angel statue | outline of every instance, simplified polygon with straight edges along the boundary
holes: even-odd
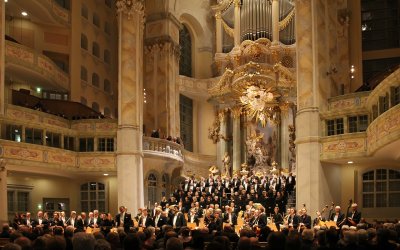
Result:
[[[230,161],[231,163],[230,157],[228,153],[229,152],[225,152],[224,156],[222,160],[224,166],[225,176],[229,178],[230,178]]]

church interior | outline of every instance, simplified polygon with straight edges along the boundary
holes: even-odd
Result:
[[[305,205],[312,216],[326,205],[336,204],[346,208],[352,198],[367,221],[399,219],[400,199],[400,44],[400,2],[389,0],[374,1],[358,0],[73,0],[0,0],[0,222],[10,221],[16,213],[44,211],[94,211],[117,213],[120,206],[125,206],[132,213],[143,207],[153,208],[153,204],[170,195],[188,178],[197,179],[208,178],[210,173],[226,178],[251,173],[262,176],[294,176],[297,183],[291,197],[294,206],[300,209]]]

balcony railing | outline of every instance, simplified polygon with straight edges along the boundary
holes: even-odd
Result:
[[[143,150],[145,157],[149,156],[168,157],[178,161],[183,162],[183,153],[182,155],[183,146],[174,142],[163,139],[148,137],[143,137]]]
[[[35,71],[35,73],[41,76],[43,81],[47,82],[57,88],[61,88],[66,91],[69,90],[69,76],[56,65],[51,59],[40,53],[28,47],[9,41],[5,41],[5,54],[6,68],[8,64],[13,64],[17,67],[15,68],[26,67],[28,72]]]
[[[54,20],[63,25],[69,25],[70,23],[70,12],[62,7],[54,0],[35,0],[35,2],[39,5],[43,7],[47,10]]]

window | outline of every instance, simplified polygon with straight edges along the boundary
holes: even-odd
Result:
[[[87,99],[85,97],[81,97],[81,104],[86,105],[87,105]]]
[[[104,109],[104,116],[108,118],[112,117],[111,116],[111,113],[110,108],[106,107]]]
[[[6,139],[7,140],[9,140],[17,142],[21,142],[22,138],[22,126],[15,125],[11,125],[7,124],[6,127],[6,132],[5,136],[2,137]]]
[[[112,34],[111,33],[111,27],[109,22],[105,21],[104,28],[104,32],[108,35]]]
[[[396,207],[400,207],[400,171],[387,169],[377,169],[364,173],[362,176],[363,205],[364,208]]]
[[[155,175],[151,173],[151,175],[150,173],[147,179],[148,181],[148,203],[149,201],[152,205],[153,204],[158,201],[157,192],[157,179]]]
[[[30,128],[25,128],[25,142],[28,143],[36,144],[41,145],[43,144],[42,135],[43,134],[42,130],[38,129]]]
[[[87,69],[83,66],[81,66],[81,80],[82,80],[87,82],[88,76]]]
[[[381,114],[385,112],[389,109],[389,98],[387,93],[385,96],[380,96],[379,99],[379,114]]]
[[[51,91],[43,91],[43,98],[47,99],[56,100],[68,100],[68,96],[70,96],[66,93],[62,93]]]
[[[110,64],[111,59],[110,52],[108,50],[104,50],[104,62],[107,62],[105,63]]]
[[[79,152],[93,152],[94,150],[94,138],[80,138],[79,141]]]
[[[335,135],[343,134],[344,133],[344,129],[343,118],[337,118],[339,119],[327,120],[326,122],[327,130],[327,134],[328,136]]]
[[[192,77],[192,44],[191,37],[189,31],[185,25],[183,25],[183,29],[180,30],[179,35],[180,52],[179,69],[179,74],[185,76]]]
[[[87,37],[83,34],[81,34],[81,48],[87,50],[88,50],[88,41]]]
[[[100,82],[99,75],[97,73],[93,73],[92,76],[92,85],[96,87],[99,87]]]
[[[92,109],[98,112],[99,112],[100,108],[99,110],[99,104],[97,102],[93,102],[92,105]]]
[[[98,151],[107,152],[113,152],[114,150],[114,138],[99,138],[98,141]]]
[[[64,149],[74,151],[75,147],[74,149],[74,144],[75,138],[70,136],[64,136]]]
[[[100,19],[97,13],[93,13],[93,20],[92,21],[95,26],[100,27]]]
[[[61,140],[60,142],[61,135],[57,133],[50,132],[46,132],[46,146],[53,147],[55,147],[60,148],[61,146]]]
[[[111,84],[109,80],[107,79],[104,80],[104,84],[103,88],[104,86],[104,91],[108,93],[109,93],[113,92],[111,90]]]
[[[166,196],[167,188],[169,179],[168,174],[167,175],[166,173],[162,175],[162,188],[163,188],[161,196]]]
[[[89,183],[82,184],[80,189],[81,193],[81,211],[92,211],[96,209],[100,212],[105,212],[106,210],[106,203],[105,184],[97,182],[87,182]]]
[[[105,5],[110,8],[111,8],[111,4],[112,0],[105,0]]]
[[[86,5],[82,5],[81,10],[81,16],[85,18],[86,19],[88,19],[88,9]]]
[[[93,42],[92,47],[92,54],[95,56],[99,58],[100,56],[100,49],[99,45],[95,42]]]
[[[29,192],[20,190],[8,190],[7,193],[8,209],[8,213],[19,212],[24,212],[29,211]]]
[[[349,133],[362,132],[366,131],[366,130],[368,126],[368,115],[363,115],[359,116],[356,116],[348,117],[348,123]]]
[[[377,105],[373,105],[372,108],[372,115],[374,121],[378,116],[378,106]]]
[[[181,139],[186,150],[191,151],[193,151],[193,100],[183,95],[180,95],[180,118],[181,134],[180,132]]]
[[[400,86],[396,86],[398,87],[392,87],[391,90],[391,107],[393,107],[400,103]]]

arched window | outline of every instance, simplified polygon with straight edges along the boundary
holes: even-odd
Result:
[[[106,203],[105,184],[97,182],[87,182],[89,183],[82,184],[80,189],[81,197],[81,211],[86,211],[84,212],[92,211],[96,209],[100,211],[101,212],[106,212],[107,208],[106,207]]]
[[[362,178],[363,208],[399,207],[400,207],[400,171],[396,170],[386,169],[378,169],[363,173]]]
[[[88,50],[88,40],[86,36],[87,35],[81,34],[81,48],[87,50]]]
[[[92,54],[95,56],[99,58],[100,56],[100,49],[99,45],[95,42],[93,42],[92,47]]]
[[[93,17],[92,21],[95,26],[100,27],[100,19],[97,13],[93,13]]]
[[[108,118],[112,117],[111,116],[111,112],[109,108],[107,107],[105,107],[104,110],[104,116]]]
[[[100,81],[99,77],[97,73],[93,73],[92,76],[92,85],[96,87],[99,87]]]
[[[150,173],[147,179],[148,183],[148,200],[152,205],[153,203],[158,201],[157,192],[157,180],[156,176],[152,173]]]
[[[104,50],[104,62],[107,62],[105,63],[110,64],[111,56],[110,57],[110,52],[108,50]]]
[[[111,84],[109,80],[107,79],[105,79],[104,82],[104,91],[108,93],[109,93],[113,92],[111,90]]]
[[[185,76],[192,77],[192,44],[191,37],[189,31],[185,25],[183,25],[183,29],[180,30],[179,35],[180,53],[179,70],[179,74]]]
[[[81,80],[86,81],[87,81],[88,76],[87,69],[83,66],[81,66]]]
[[[99,110],[99,104],[97,102],[93,102],[92,105],[92,109],[98,112],[99,112],[100,108]]]
[[[162,186],[163,190],[162,191],[162,195],[160,196],[167,196],[167,192],[168,186],[169,178],[168,174],[164,173],[162,176]]]
[[[83,4],[81,8],[81,16],[85,18],[86,19],[88,19],[88,10],[87,6]]]

